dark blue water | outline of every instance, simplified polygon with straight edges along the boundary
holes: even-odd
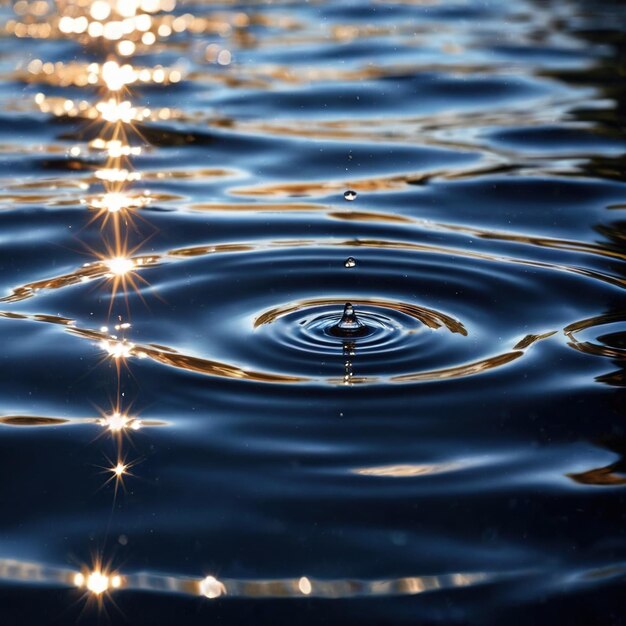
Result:
[[[0,243],[0,401],[0,624],[97,624],[623,624],[626,574],[626,312],[625,7],[617,2],[464,1],[172,2],[21,2],[0,7],[5,26],[0,43]]]

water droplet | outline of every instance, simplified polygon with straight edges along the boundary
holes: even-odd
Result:
[[[347,268],[354,268],[356,265],[357,264],[355,259],[352,257],[350,257],[345,260],[344,265]]]
[[[357,192],[353,190],[347,190],[344,194],[344,199],[347,201],[354,201],[357,197]]]
[[[346,303],[344,309],[341,320],[334,326],[330,330],[331,334],[342,337],[362,336],[368,334],[368,327],[359,320],[351,303]]]

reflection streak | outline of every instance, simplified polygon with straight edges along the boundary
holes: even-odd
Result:
[[[276,248],[309,247],[322,246],[401,250],[458,257],[477,260],[512,264],[575,274],[620,287],[626,287],[626,280],[620,277],[587,268],[465,250],[465,249],[413,243],[405,241],[353,239],[341,241],[318,239],[305,239],[299,240],[246,242],[196,246],[171,250],[163,254],[132,256],[133,251],[123,250],[118,255],[111,249],[105,254],[100,255],[101,262],[87,264],[73,272],[52,278],[29,283],[13,288],[12,293],[0,299],[5,302],[13,302],[30,298],[45,289],[59,289],[109,275],[111,278],[127,276],[131,279],[138,270],[159,265],[165,262],[215,254],[258,251]],[[114,262],[113,268],[117,267],[115,259],[124,259],[123,272],[113,272],[109,263]],[[562,247],[567,244],[550,243],[546,240],[545,247]],[[612,256],[591,248],[587,252],[603,256]],[[582,251],[572,247],[571,251]]]
[[[506,575],[475,572],[422,576],[413,576],[380,580],[362,580],[350,579],[328,580],[305,577],[270,580],[251,580],[224,578],[218,579],[213,576],[198,578],[159,575],[145,572],[124,574],[111,573],[100,567],[82,572],[69,569],[44,566],[40,564],[8,559],[0,559],[0,579],[12,582],[47,584],[53,586],[86,588],[96,596],[119,589],[202,596],[211,599],[224,596],[228,598],[275,598],[294,597],[341,598],[395,596],[411,595],[460,587],[467,587],[486,583]]]

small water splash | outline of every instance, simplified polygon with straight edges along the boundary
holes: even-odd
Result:
[[[329,329],[329,331],[332,335],[340,337],[356,337],[368,334],[369,330],[367,326],[359,320],[352,304],[348,302],[345,304],[342,316],[340,321]]]
[[[347,190],[344,194],[344,199],[347,201],[351,202],[355,200],[356,200],[357,196],[358,195],[356,191],[352,190]]]

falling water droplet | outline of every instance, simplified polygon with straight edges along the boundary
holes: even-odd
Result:
[[[355,259],[352,257],[350,257],[345,260],[344,265],[347,268],[354,268],[356,265],[357,264]]]
[[[357,192],[353,190],[347,190],[344,194],[344,199],[347,201],[354,201],[357,197]]]
[[[346,303],[344,309],[341,320],[330,329],[331,334],[342,337],[347,337],[362,336],[368,334],[368,327],[359,320],[351,303]]]

